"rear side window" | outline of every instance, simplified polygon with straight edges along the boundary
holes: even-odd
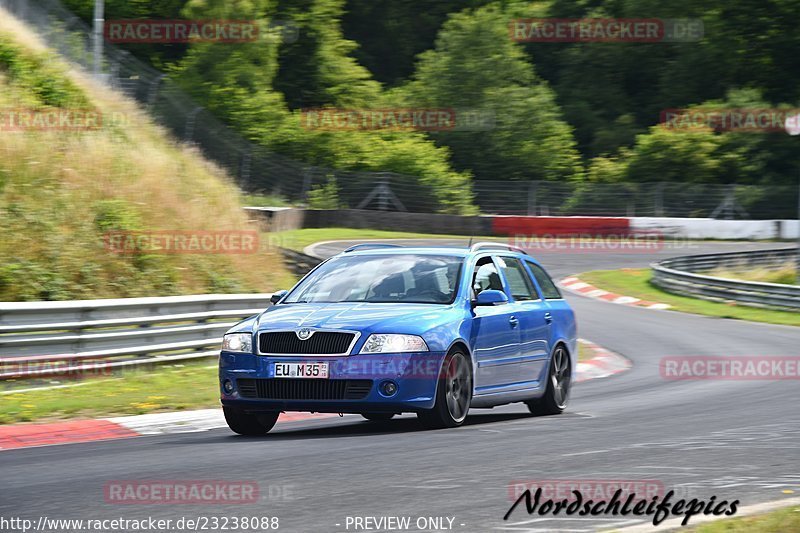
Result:
[[[531,300],[538,299],[535,288],[521,262],[515,258],[505,257],[497,257],[496,260],[508,284],[513,298],[518,301]]]
[[[561,299],[562,295],[549,275],[539,266],[530,262],[526,262],[542,291],[543,295],[545,299]]]

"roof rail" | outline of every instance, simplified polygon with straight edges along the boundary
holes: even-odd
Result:
[[[470,252],[473,252],[488,248],[500,248],[512,251],[516,251],[524,254],[529,255],[525,250],[516,246],[501,243],[489,242],[480,242],[472,245],[469,249]]]
[[[361,243],[352,246],[344,250],[343,253],[347,253],[353,251],[363,248],[369,247],[378,248],[402,248],[403,246],[397,244],[379,243]]]

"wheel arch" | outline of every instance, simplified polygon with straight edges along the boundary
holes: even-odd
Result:
[[[556,349],[561,345],[566,351],[570,361],[570,370],[571,378],[574,380],[577,374],[578,352],[577,341],[570,342],[570,340],[565,338],[557,338],[555,341],[548,357],[548,365],[545,367],[549,369],[550,362]],[[570,346],[574,346],[574,349]]]
[[[447,354],[451,353],[457,349],[461,349],[472,361],[472,355],[467,342],[460,338],[453,341],[450,345],[447,350]]]
[[[470,364],[471,377],[473,393],[473,397],[474,395],[476,383],[475,377],[477,368],[476,367],[477,363],[470,350],[467,341],[461,338],[457,338],[451,343],[446,352],[447,356],[458,350],[465,354],[469,360]],[[442,360],[440,367],[440,376],[442,371],[446,356]],[[437,392],[439,385],[439,380],[437,380]]]

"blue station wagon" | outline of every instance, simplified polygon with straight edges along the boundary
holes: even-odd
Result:
[[[478,243],[466,249],[440,247],[414,248],[372,243],[356,245],[318,265],[289,291],[275,292],[272,307],[238,324],[224,336],[219,365],[221,400],[228,425],[234,432],[245,435],[264,435],[274,426],[281,411],[356,413],[371,421],[387,420],[400,413],[415,413],[425,426],[435,428],[461,426],[470,408],[486,408],[523,401],[534,414],[559,414],[565,409],[577,366],[575,315],[544,268],[522,250],[500,243]]]

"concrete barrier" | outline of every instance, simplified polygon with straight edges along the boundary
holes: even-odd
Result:
[[[800,238],[800,221],[796,220],[780,220],[781,227],[780,232],[778,238],[783,239],[796,239]]]
[[[646,217],[633,217],[631,221],[631,229],[640,232],[656,231],[661,233],[666,237],[672,236],[685,238],[708,239],[769,239],[780,238],[782,221],[774,220],[723,220],[703,218],[668,218]]]
[[[361,229],[375,229],[379,230],[445,234],[472,236],[485,236],[492,235],[492,216],[464,216],[456,215],[386,211],[345,209],[337,210],[287,209],[275,210],[271,208],[245,208],[251,216],[254,215],[267,223],[270,231],[282,231],[292,229],[338,227]]]

